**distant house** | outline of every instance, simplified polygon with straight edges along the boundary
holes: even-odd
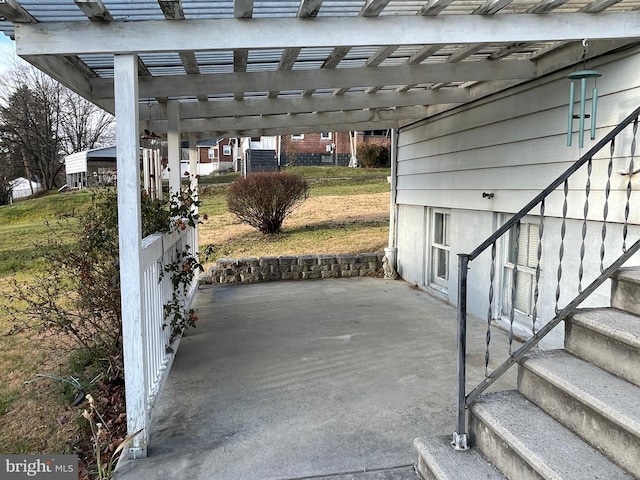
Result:
[[[30,181],[24,177],[20,177],[10,181],[11,193],[11,199],[23,198],[28,197],[43,190],[43,188],[41,184],[35,181]]]
[[[81,152],[74,153],[65,157],[65,172],[67,185],[71,188],[76,188],[80,189],[88,186],[107,185],[111,185],[115,184],[116,176],[116,146],[110,146],[86,150]]]
[[[238,164],[234,150],[236,139],[223,138],[219,139],[208,139],[197,143],[198,175],[209,175],[213,173],[220,173],[234,171],[238,169]],[[188,167],[188,160],[185,165]]]

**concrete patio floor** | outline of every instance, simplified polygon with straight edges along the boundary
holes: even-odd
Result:
[[[275,480],[317,478],[329,480],[405,480],[417,478],[412,465],[417,459],[412,443],[417,436],[450,435],[454,429],[456,370],[456,309],[400,280],[393,281],[376,278],[357,278],[220,286],[202,286],[195,300],[200,324],[183,338],[166,386],[158,399],[150,433],[149,458],[119,463],[115,480],[175,479],[206,480]],[[483,379],[485,329],[482,321],[471,318],[468,326],[469,376],[474,382]],[[495,388],[514,388],[515,371]],[[496,332],[491,340],[504,347],[507,337]]]

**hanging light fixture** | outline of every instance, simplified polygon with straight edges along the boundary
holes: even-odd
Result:
[[[583,47],[583,54],[582,59],[583,65],[583,69],[572,72],[568,77],[571,81],[569,95],[569,109],[568,120],[567,143],[568,148],[572,145],[573,127],[575,118],[579,120],[579,148],[583,148],[584,142],[585,119],[590,118],[590,136],[591,140],[595,139],[596,120],[597,112],[597,96],[598,92],[597,85],[597,79],[602,74],[596,70],[590,70],[586,69],[588,43],[586,39],[582,41]],[[594,84],[592,88],[591,105],[591,114],[586,114],[586,103],[587,81],[594,78]],[[575,93],[575,82],[580,80],[580,94],[579,113],[574,115]]]

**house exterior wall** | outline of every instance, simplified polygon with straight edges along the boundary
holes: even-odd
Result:
[[[65,171],[67,175],[77,173],[87,173],[87,151],[82,151],[69,155],[65,157]]]
[[[349,164],[350,154],[349,132],[325,132],[329,135],[323,138],[321,133],[307,133],[302,136],[292,135],[285,135],[281,136],[281,153],[280,164],[307,165],[339,165],[344,166]]]
[[[584,148],[580,151],[575,133],[572,147],[566,147],[569,82],[564,71],[425,120],[401,129],[398,138],[397,191],[397,269],[404,279],[427,289],[433,288],[453,304],[457,304],[457,254],[470,252],[510,216],[521,208],[640,104],[640,52],[620,58],[604,58],[589,65],[603,73],[598,82],[599,95],[596,140],[591,141],[586,131]],[[561,223],[562,195],[552,194],[546,203],[541,288],[544,292],[554,292]],[[581,239],[578,233],[582,224],[586,175],[570,182],[567,238],[563,270],[575,280],[579,263],[578,251]],[[435,211],[448,212],[450,233],[449,276],[445,285],[433,285],[432,278],[431,230]],[[483,318],[487,317],[490,257],[486,252],[473,262],[469,273],[468,312]],[[601,215],[609,152],[607,148],[594,157],[590,215]],[[614,173],[611,180],[609,231],[620,229],[628,177]],[[628,167],[628,159],[619,156],[629,155],[632,136],[627,132],[616,142],[616,155],[613,172]],[[560,304],[569,302],[577,293],[574,280],[562,282]],[[503,279],[507,244],[498,244],[498,285]],[[587,245],[600,245],[600,227],[589,226],[587,237]],[[640,224],[640,199],[637,194],[632,205],[631,224]],[[586,259],[586,273],[599,271],[599,255],[594,254]],[[590,301],[592,305],[608,303],[608,289],[604,286]],[[539,318],[553,318],[554,304],[540,305]],[[497,298],[493,315],[498,318],[502,292],[496,292]],[[640,179],[637,174],[633,181],[633,189],[640,190]],[[540,220],[535,215],[529,219],[534,224]],[[483,193],[493,194],[493,198],[483,198]]]
[[[309,133],[302,136],[290,135],[282,135],[281,140],[281,166],[289,163],[300,165],[336,165],[344,166],[349,165],[351,158],[350,132],[344,131],[342,132],[325,132],[325,139],[322,133]],[[356,144],[369,143],[390,147],[390,136],[382,132],[376,131],[372,132],[356,132]],[[326,134],[330,135],[327,139]]]
[[[233,171],[235,167],[233,149],[231,145],[231,139],[225,138],[217,141],[216,145],[197,145],[198,169],[198,175],[208,175],[212,173]],[[230,153],[225,154],[225,147],[229,147]],[[213,158],[210,157],[210,152],[213,152]]]
[[[326,147],[335,144],[336,153],[350,154],[349,139],[349,132],[328,132],[331,138],[321,138],[321,133],[310,133],[304,134],[304,138],[299,139],[294,135],[282,135],[282,149],[284,153],[294,151],[297,153],[305,153],[322,154],[326,154]]]

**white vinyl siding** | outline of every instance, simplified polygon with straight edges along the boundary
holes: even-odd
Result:
[[[398,138],[397,203],[441,208],[515,213],[581,155],[574,137],[574,147],[566,147],[568,82],[564,71],[542,79],[429,119],[428,123],[419,122],[401,130]],[[640,55],[636,54],[613,62],[594,65],[603,75],[598,80],[599,96],[596,141],[586,139],[583,153],[634,109],[640,90]],[[584,196],[584,178],[575,178],[570,181],[568,218],[582,219],[582,204],[578,200]],[[611,203],[624,202],[626,181],[620,174],[611,178]],[[594,157],[593,179],[605,179],[608,161],[606,149]],[[558,217],[562,210],[562,197],[555,195],[548,199],[546,215]],[[604,183],[594,183],[590,201],[595,206],[604,199]],[[616,140],[616,152],[630,152],[631,134]],[[615,157],[614,172],[628,165],[628,159]],[[614,222],[623,221],[617,209],[608,220]],[[485,193],[495,193],[492,199],[482,198]]]

